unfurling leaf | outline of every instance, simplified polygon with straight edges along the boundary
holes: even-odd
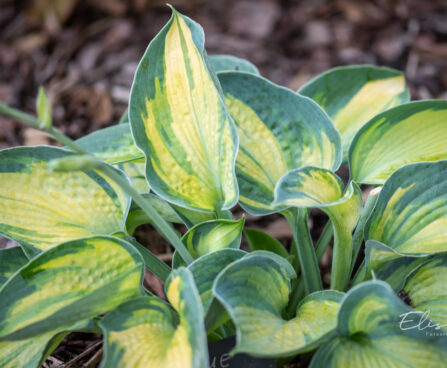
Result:
[[[39,87],[37,99],[36,104],[37,116],[40,122],[42,130],[48,130],[52,125],[52,121],[51,106],[47,95],[43,87]]]

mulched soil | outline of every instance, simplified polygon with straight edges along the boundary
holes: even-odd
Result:
[[[227,53],[250,59],[258,66],[262,74],[277,83],[296,89],[315,75],[334,66],[365,63],[389,66],[405,71],[413,99],[447,98],[447,2],[443,0],[377,0],[373,1],[349,0],[258,1],[212,0],[177,0],[170,3],[200,23],[205,29],[208,54]],[[40,84],[45,87],[52,101],[55,125],[71,137],[76,138],[117,122],[126,107],[133,76],[139,59],[150,41],[168,19],[170,12],[162,0],[36,0],[30,1],[0,0],[0,100],[31,113],[35,110],[35,97]],[[75,333],[68,336],[44,366],[48,368],[63,367],[96,367],[101,357],[101,336]],[[45,135],[6,118],[0,117],[0,149],[23,144],[30,145],[53,143]],[[280,215],[261,217],[247,216],[247,226],[264,229],[288,247],[291,236],[289,227]],[[137,238],[168,263],[172,257],[172,249],[149,225],[137,229]],[[312,236],[317,239],[327,218],[320,212],[313,210],[311,220]],[[153,276],[148,274],[145,281],[147,288],[162,296],[164,286]],[[321,266],[324,280],[329,281],[330,250],[323,258]],[[0,247],[11,246],[5,239],[0,239]],[[236,209],[236,217],[243,213]]]

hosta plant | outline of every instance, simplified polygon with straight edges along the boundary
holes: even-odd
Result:
[[[203,30],[198,24],[174,10],[171,19],[149,45],[137,69],[127,111],[120,123],[73,142],[52,126],[50,106],[43,90],[38,94],[37,119],[1,103],[0,112],[49,133],[65,147],[16,147],[0,151],[0,233],[21,246],[0,250],[0,367],[38,367],[71,331],[103,332],[104,350],[101,367],[185,367],[232,366],[231,356],[243,353],[255,358],[275,359],[278,367],[299,359],[313,367],[447,367],[447,101],[409,101],[409,93],[403,73],[387,68],[356,66],[331,69],[296,91],[269,82],[250,62],[226,55],[206,56]],[[238,203],[248,214],[262,216],[278,212],[289,221],[294,239],[288,248],[260,230],[244,228],[244,218],[234,219],[231,211]],[[164,263],[132,237],[135,227],[150,222],[176,249],[171,265]],[[308,227],[309,211],[314,207],[326,212],[329,222],[314,246]],[[224,363],[217,363],[208,346],[235,335],[235,345]],[[141,284],[146,269],[165,282],[165,298],[153,295]],[[332,242],[331,284],[322,283],[319,260]],[[335,173],[343,165],[349,166],[350,178],[346,183]],[[189,230],[181,237],[172,225],[182,222]],[[251,250],[240,250],[243,233]],[[361,188],[376,188],[363,200]]]

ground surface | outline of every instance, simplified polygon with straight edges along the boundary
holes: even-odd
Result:
[[[447,98],[447,2],[443,0],[386,0],[366,1],[356,0],[254,1],[216,0],[210,1],[190,0],[175,1],[171,4],[203,25],[206,36],[206,46],[209,54],[228,53],[249,59],[259,67],[262,74],[275,82],[295,89],[315,75],[333,66],[366,63],[388,66],[404,70],[410,85],[413,99]],[[162,0],[36,0],[30,1],[0,0],[0,100],[33,113],[38,85],[44,85],[53,103],[55,124],[68,135],[74,138],[117,122],[126,106],[134,71],[145,48],[169,17],[169,11]],[[46,363],[45,367],[96,367],[101,357],[101,335],[74,334],[69,336]],[[51,143],[47,137],[10,120],[0,117],[0,149],[23,144],[30,145]],[[287,245],[290,241],[290,230],[284,219],[277,215],[260,219],[248,216],[247,226],[262,228]],[[166,243],[149,226],[138,229],[138,238],[168,262],[173,255]],[[316,211],[312,219],[312,234],[317,237],[326,219]],[[154,292],[162,293],[162,286],[148,274],[146,282]],[[327,282],[330,257],[330,252],[322,260],[323,276]],[[0,238],[0,248],[8,244]]]

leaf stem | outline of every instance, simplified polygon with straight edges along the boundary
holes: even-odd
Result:
[[[295,208],[282,212],[290,224],[297,247],[296,247],[300,264],[301,272],[304,283],[305,294],[308,294],[317,291],[322,290],[322,282],[315,251],[310,234],[307,221],[308,221],[307,209]]]
[[[114,168],[103,162],[98,160],[98,169],[119,185],[135,202],[147,215],[150,219],[152,223],[157,229],[172,245],[179,253],[186,264],[192,263],[193,259],[179,237],[169,225],[144,197],[133,188]],[[34,128],[45,132],[51,135],[59,142],[79,154],[90,154],[85,151],[72,140],[54,127],[47,128],[37,119],[30,115],[8,106],[0,101],[0,113],[18,120]]]
[[[331,241],[333,234],[333,227],[330,218],[324,228],[317,242],[315,247],[315,251],[318,262],[320,262],[323,255]],[[295,316],[297,306],[304,295],[304,289],[303,280],[299,279],[293,286],[293,290],[290,296],[289,303],[287,309],[287,314],[291,317]],[[296,250],[295,241],[292,241],[292,245],[291,250],[293,254],[297,256]],[[296,268],[297,274],[299,269],[299,264]]]
[[[52,126],[46,126],[34,117],[17,109],[8,106],[0,101],[0,114],[11,117],[28,125],[34,128],[44,132],[50,135],[57,141],[63,145],[71,149],[75,152],[81,154],[89,154],[79,146],[71,139],[65,135],[59,130]]]
[[[364,207],[361,214],[358,224],[356,228],[353,236],[352,249],[353,254],[350,275],[352,274],[353,270],[361,248],[364,238],[364,229],[367,221],[371,213],[374,208],[377,201],[379,191],[373,189],[368,196]]]

